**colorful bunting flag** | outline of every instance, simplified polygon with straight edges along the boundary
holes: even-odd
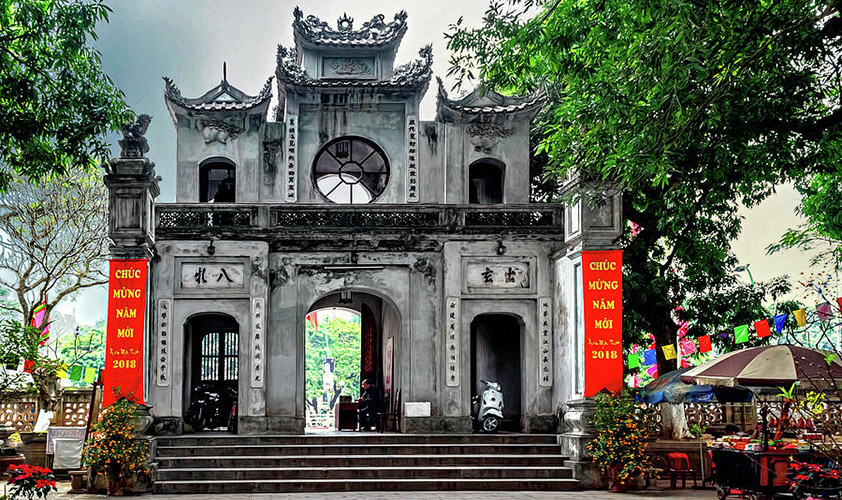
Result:
[[[712,350],[711,339],[711,335],[706,335],[698,338],[699,348],[699,352],[702,353],[710,352]]]
[[[640,359],[638,353],[632,353],[628,358],[628,369],[631,369],[638,368]]]
[[[681,351],[682,356],[688,356],[696,352],[696,347],[695,343],[691,340],[685,340],[680,343]]]
[[[647,369],[647,374],[654,378],[658,378],[658,374],[657,365],[654,365]]]
[[[816,310],[818,314],[818,318],[823,321],[827,321],[831,319],[832,315],[831,309],[831,305],[828,301],[823,303],[816,306]]]
[[[664,353],[665,359],[669,360],[676,359],[676,350],[674,345],[670,344],[669,344],[662,347]]]
[[[96,378],[96,369],[91,367],[87,367],[85,368],[84,377],[84,382],[87,383],[91,383],[95,382]]]
[[[46,312],[46,300],[36,307],[32,312],[33,318],[31,324],[32,327],[39,328],[43,327],[41,334],[42,339],[39,345],[44,346],[48,339],[49,329],[49,325],[44,325],[44,321]]]
[[[839,297],[836,299],[839,307],[840,311],[842,311],[842,297]]]
[[[796,320],[798,326],[801,327],[806,326],[806,308],[802,308],[792,312]]]
[[[68,368],[67,365],[63,365],[62,367],[58,368],[56,374],[57,378],[62,379],[67,379],[68,377],[68,371],[67,373]]]
[[[754,323],[754,327],[756,331],[758,338],[763,338],[767,337],[771,335],[769,324],[767,319],[763,319]]]
[[[775,328],[777,333],[781,333],[783,331],[786,321],[788,314],[784,312],[783,314],[777,315],[773,318],[775,324]]]
[[[644,352],[644,364],[645,366],[656,365],[657,360],[656,359],[656,352],[653,348]]]
[[[75,381],[79,381],[82,379],[83,373],[83,367],[79,365],[73,365],[70,370],[70,380]]]
[[[747,342],[749,339],[748,329],[748,325],[742,325],[734,328],[735,342],[738,344]]]
[[[310,323],[314,333],[317,333],[317,324],[318,326],[317,317],[317,312],[314,311],[307,315],[306,318]]]

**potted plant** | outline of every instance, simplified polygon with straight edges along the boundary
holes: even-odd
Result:
[[[19,465],[11,465],[8,470],[9,475],[8,484],[10,485],[8,498],[11,500],[20,500],[18,499],[33,500],[36,496],[39,498],[46,498],[49,492],[57,490],[54,475],[50,469],[26,464]]]
[[[791,461],[789,468],[789,478],[791,482],[791,489],[792,493],[795,498],[814,498],[818,499],[833,498],[838,499],[842,494],[842,479],[840,479],[840,471],[836,469],[823,467],[815,464],[807,463],[796,461]]]
[[[143,440],[139,440],[134,428],[138,420],[139,414],[137,405],[127,399],[120,399],[105,409],[91,429],[91,435],[86,444],[82,459],[84,464],[90,471],[92,480],[99,476],[104,476],[107,481],[107,495],[122,496],[129,481],[136,481],[138,476],[146,474],[148,470],[149,455],[147,445]]]
[[[592,422],[598,436],[587,446],[593,461],[607,478],[611,491],[619,492],[628,489],[629,485],[641,475],[646,476],[652,473],[649,458],[644,452],[646,445],[646,434],[644,422],[646,410],[636,405],[632,399],[622,396],[615,396],[600,394],[596,399],[595,413]]]

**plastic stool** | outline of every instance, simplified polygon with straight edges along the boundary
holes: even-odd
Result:
[[[680,474],[682,481],[682,488],[686,488],[686,479],[688,474],[693,478],[693,487],[697,488],[696,475],[696,471],[690,468],[689,463],[689,456],[685,453],[675,452],[668,454],[669,469],[670,475],[670,489],[676,489],[676,481]]]

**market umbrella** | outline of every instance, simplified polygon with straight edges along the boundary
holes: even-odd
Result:
[[[716,385],[731,387],[742,386],[788,386],[797,381],[805,382],[806,387],[819,389],[842,386],[842,361],[827,351],[786,344],[743,349],[726,354],[691,369],[679,376],[682,381],[690,383]]]
[[[718,387],[710,385],[696,385],[682,381],[680,377],[692,368],[686,367],[665,374],[643,387],[637,401],[652,404],[664,402],[673,403],[697,403],[717,401],[722,402],[747,402],[751,401],[752,394],[748,389],[738,388]]]

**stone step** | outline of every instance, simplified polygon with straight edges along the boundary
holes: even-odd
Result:
[[[572,478],[572,469],[561,466],[502,466],[488,467],[484,466],[402,467],[389,466],[385,467],[266,467],[244,468],[165,468],[158,471],[158,481],[254,480],[281,479],[402,479],[493,479]]]
[[[436,454],[442,455],[457,454],[548,454],[561,452],[557,444],[497,444],[489,443],[443,444],[361,444],[356,445],[344,444],[304,444],[268,446],[264,444],[241,444],[194,446],[157,446],[158,457],[189,456],[240,456],[309,455],[338,455],[349,454],[391,455]]]
[[[161,470],[173,468],[254,468],[267,467],[272,468],[304,466],[311,467],[365,467],[374,468],[381,467],[468,466],[508,466],[512,465],[538,467],[563,465],[565,457],[559,454],[487,454],[447,455],[430,454],[420,455],[282,455],[236,457],[232,456],[184,456],[156,457]]]
[[[155,488],[156,493],[173,494],[247,493],[312,492],[363,491],[455,491],[461,490],[488,491],[559,490],[578,490],[578,481],[566,478],[496,479],[448,479],[318,479],[312,480],[288,479],[277,479],[253,481],[229,480],[208,480],[200,482],[190,480],[180,481],[156,481]]]
[[[197,446],[220,445],[302,445],[345,444],[461,444],[477,443],[500,444],[557,444],[557,436],[553,434],[508,434],[504,433],[487,435],[483,434],[385,434],[349,432],[340,434],[320,435],[235,435],[211,433],[161,437],[157,438],[159,446]]]

